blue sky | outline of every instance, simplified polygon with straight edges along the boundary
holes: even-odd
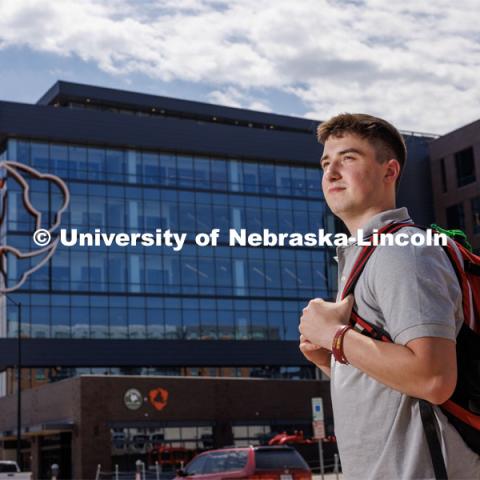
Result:
[[[331,1],[323,0],[135,0],[61,0],[54,2],[43,0],[0,0],[0,99],[33,103],[58,79],[150,93],[317,119],[323,119],[342,111],[360,111],[382,116],[402,129],[442,134],[480,118],[480,44],[478,3],[474,0],[423,2],[408,0],[393,2],[382,0]]]

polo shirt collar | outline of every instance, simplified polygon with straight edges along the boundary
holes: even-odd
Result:
[[[407,207],[399,207],[401,208],[387,210],[379,213],[371,217],[364,225],[360,227],[363,231],[363,237],[365,238],[372,234],[374,229],[379,229],[391,222],[404,223],[412,223]],[[348,246],[341,246],[337,247],[337,254],[343,250],[355,245],[357,243],[352,241]]]
[[[387,210],[379,213],[370,218],[361,228],[363,231],[364,238],[372,234],[374,229],[379,229],[384,226],[388,224],[393,222],[400,223],[411,223],[412,221],[406,207],[403,207],[395,209]]]

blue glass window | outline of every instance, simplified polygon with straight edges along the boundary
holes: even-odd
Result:
[[[292,167],[291,170],[292,194],[296,196],[307,196],[306,182],[305,177],[305,169],[300,167]]]
[[[316,198],[322,197],[321,174],[320,167],[313,169],[305,169],[306,178],[306,182],[308,194],[309,197]]]
[[[177,179],[176,159],[174,155],[166,154],[162,153],[160,156],[160,165],[161,185],[176,185]]]
[[[165,334],[166,338],[173,339],[180,339],[184,337],[184,334],[182,324],[182,312],[181,303],[180,299],[176,298],[165,298]]]
[[[181,187],[190,187],[194,186],[194,178],[193,161],[191,156],[182,156],[178,155],[177,158],[177,185]]]
[[[251,338],[254,340],[269,340],[268,322],[267,315],[264,302],[258,301],[252,301],[251,304],[250,316],[251,318]]]
[[[211,203],[196,203],[196,232],[203,232],[208,233],[215,227],[212,223],[212,214]],[[196,201],[198,202],[198,197]]]
[[[282,278],[283,288],[286,294],[292,296],[296,295],[296,290],[299,284],[299,279],[297,275],[296,269],[295,258],[295,251],[291,250],[283,250],[281,258],[281,272]]]
[[[146,184],[159,184],[161,179],[160,157],[156,154],[150,153],[142,153],[143,176],[142,181]]]
[[[111,232],[121,232],[125,231],[125,219],[126,215],[125,208],[125,201],[120,198],[107,197],[107,224]]]
[[[196,227],[195,225],[196,221],[195,216],[195,205],[193,202],[193,198],[186,195],[190,192],[183,192],[186,194],[182,202],[178,206],[180,225],[180,229],[182,233],[191,233],[195,232]]]
[[[49,158],[49,145],[46,143],[31,143],[31,164],[33,168],[37,169],[42,173],[50,171]]]
[[[250,248],[248,251],[249,256],[247,265],[248,269],[248,282],[249,288],[262,294],[264,293],[266,278],[265,268],[263,260],[263,249]]]
[[[125,152],[118,150],[106,150],[105,165],[106,169],[106,173],[108,180],[118,182],[122,182],[126,180],[126,171]]]
[[[162,191],[161,210],[161,224],[162,228],[169,229],[173,231],[176,231],[180,229],[178,213],[178,208],[177,191]]]
[[[87,165],[88,172],[88,176],[89,180],[101,180],[105,179],[105,149],[88,148],[88,167]]]
[[[198,286],[199,272],[197,264],[197,258],[195,254],[195,247],[192,245],[185,245],[181,253],[181,264],[182,268],[181,273],[181,278],[182,292],[189,294],[198,292]]]
[[[230,249],[227,247],[216,247],[215,250],[215,263],[214,263],[217,292],[220,295],[232,295],[233,277],[232,260],[230,254]]]
[[[77,291],[87,291],[89,288],[89,280],[88,257],[88,253],[87,249],[80,251],[71,251],[70,256],[70,276],[71,286],[72,290]]]
[[[109,319],[109,312],[108,308],[106,304],[106,298],[102,297],[98,297],[96,298],[92,298],[92,304],[95,305],[90,308],[90,338],[98,338],[100,339],[109,337],[108,321]]]
[[[71,146],[69,148],[69,177],[75,179],[87,179],[87,149],[83,147]]]
[[[16,155],[16,159],[14,158],[9,158],[9,160],[15,160],[21,163],[23,163],[27,165],[30,165],[30,142],[24,141],[20,141],[20,139],[17,143]],[[9,150],[9,155],[10,153],[10,148]]]
[[[214,294],[215,278],[215,270],[213,260],[213,256],[214,252],[213,248],[209,247],[197,247],[198,277],[198,283],[200,290],[202,294]]]
[[[128,307],[128,337],[131,339],[142,339],[147,338],[147,334],[145,312],[145,308],[136,308]]]
[[[282,278],[280,266],[280,253],[278,249],[264,249],[265,259],[265,269],[266,291],[267,296],[277,296],[281,295],[282,282]]]
[[[161,306],[149,306],[146,311],[147,331],[147,338],[161,339],[165,338],[165,330],[164,311]]]
[[[243,163],[243,191],[253,193],[257,193],[259,190],[259,179],[258,168],[257,164],[253,163]]]
[[[31,307],[35,310],[31,316],[31,336],[35,338],[47,338],[51,336],[50,327],[50,310],[48,306],[40,305],[35,305]]]
[[[297,284],[300,290],[301,289],[304,295],[308,297],[312,295],[312,290],[313,286],[312,281],[311,253],[311,252],[307,250],[296,250],[296,268],[298,280]]]
[[[57,175],[64,179],[69,176],[69,169],[68,150],[68,146],[58,145],[50,145],[50,161],[52,173]]]
[[[180,268],[178,255],[164,254],[163,257],[163,263],[164,285],[164,289],[166,293],[178,293],[179,287],[181,286],[180,277]]]
[[[106,253],[99,248],[89,248],[89,257],[90,265],[89,272],[90,290],[97,292],[98,291],[105,291],[108,289],[107,276],[108,265]]]
[[[51,306],[51,336],[54,338],[68,338],[71,336],[70,325],[70,311],[68,307],[64,306]]]
[[[201,336],[200,338],[206,340],[218,339],[217,316],[215,300],[211,299],[200,299],[200,308],[199,312],[200,314]]]
[[[312,266],[312,277],[313,287],[315,291],[315,296],[324,297],[324,298],[329,295],[328,288],[328,275],[327,266],[325,260],[325,255],[324,251],[315,250],[311,252],[312,260],[311,264]]]
[[[291,189],[291,184],[290,167],[281,165],[277,165],[275,168],[276,172],[276,181],[277,193],[280,195],[286,195],[288,196],[292,194]]]
[[[235,326],[235,340],[247,340],[251,339],[250,319],[249,302],[245,300],[241,301],[235,301],[234,304]]]
[[[276,182],[275,169],[274,165],[264,164],[260,164],[259,167],[260,189],[260,193],[275,194],[276,192]]]
[[[87,222],[84,221],[80,224],[87,225],[92,229],[97,228],[102,228],[106,225],[107,221],[106,222],[107,216],[105,198],[104,196],[94,196],[92,195],[88,197],[88,218]],[[81,208],[85,208],[84,204]]]
[[[71,318],[72,338],[90,338],[90,315],[88,306],[89,304],[89,297],[85,296],[78,296],[76,295],[71,297]]]
[[[299,336],[298,326],[302,308],[298,302],[283,302],[284,310],[285,336],[285,340],[298,340]]]
[[[195,183],[195,187],[198,188],[206,189],[210,187],[211,178],[210,177],[210,163],[209,159],[196,157],[193,162],[194,170]]]
[[[218,324],[218,335],[219,339],[224,340],[230,340],[234,339],[234,313],[232,308],[227,309],[220,306],[217,312]]]
[[[121,292],[125,291],[126,277],[126,258],[124,253],[116,253],[111,250],[108,254],[108,267],[109,289],[111,291],[117,292]]]
[[[291,203],[293,204],[295,232],[301,233],[305,233],[309,232],[309,219],[307,207],[307,202],[300,200],[295,200]]]
[[[128,338],[127,314],[127,310],[123,307],[110,306],[109,309],[110,338]]]
[[[198,340],[200,337],[200,325],[199,304],[198,299],[187,298],[182,300],[183,323],[182,328],[182,339]]]
[[[51,261],[52,275],[52,288],[55,290],[61,290],[65,291],[70,289],[70,271],[71,265],[69,257],[69,253],[66,247],[59,246],[57,250],[53,256]]]
[[[227,182],[228,182],[227,177],[227,171],[226,160],[212,159],[210,164],[211,168],[211,185],[213,190],[226,190]]]
[[[282,302],[278,301],[271,301],[267,303],[268,307],[267,313],[269,333],[269,340],[281,340],[285,339],[285,331],[283,319],[283,311]]]

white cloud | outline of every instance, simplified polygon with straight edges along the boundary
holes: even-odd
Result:
[[[160,0],[154,1],[136,0],[0,0],[0,47],[25,46],[33,50],[65,56],[75,55],[109,73],[126,77],[133,73],[141,73],[160,80],[200,82],[211,87],[210,100],[234,106],[273,110],[269,91],[282,91],[296,95],[305,105],[308,115],[321,119],[340,111],[364,111],[384,116],[402,128],[443,133],[479,117],[480,83],[479,10],[477,0],[422,2],[415,0],[392,2],[385,0],[345,1],[309,0]]]
[[[251,95],[245,94],[247,93],[234,87],[228,87],[224,89],[212,91],[208,96],[209,101],[226,106],[241,108],[247,108],[253,110],[268,112],[271,112],[272,110],[268,103],[263,102]]]

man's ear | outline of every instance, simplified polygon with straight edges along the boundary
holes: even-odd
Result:
[[[385,170],[384,180],[385,182],[391,184],[389,183],[395,184],[396,180],[399,178],[400,172],[400,166],[399,161],[393,158],[386,161]]]

